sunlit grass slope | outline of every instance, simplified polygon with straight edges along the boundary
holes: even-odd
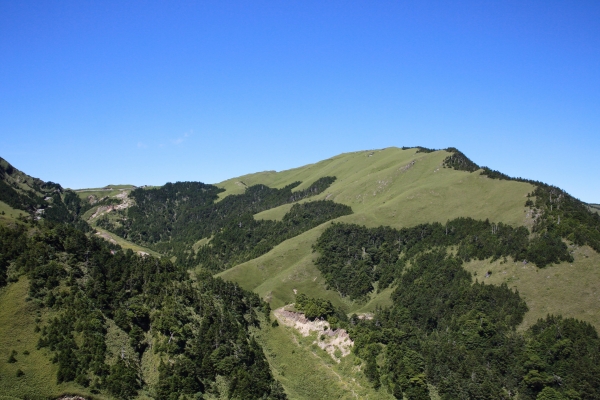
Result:
[[[15,221],[19,215],[28,215],[24,211],[15,209],[10,206],[4,202],[0,201],[0,224],[10,223]]]
[[[256,336],[263,348],[274,375],[282,384],[290,400],[301,399],[394,399],[385,389],[375,390],[362,373],[360,363],[353,354],[344,357],[339,364],[334,361],[330,355],[312,343],[317,340],[316,333],[303,338],[297,331],[292,328],[284,326],[272,327],[267,322],[260,331],[256,332]]]
[[[120,246],[124,249],[130,249],[135,252],[142,253],[146,253],[158,257],[162,256],[160,254],[152,250],[129,241],[113,233],[93,225],[94,229],[100,233],[99,237],[100,236],[107,240],[112,241]]]
[[[473,278],[489,284],[497,284],[506,283],[511,288],[516,288],[527,303],[529,310],[521,327],[526,328],[534,324],[539,318],[543,318],[550,314],[572,317],[592,323],[600,331],[600,263],[600,255],[587,246],[574,248],[573,254],[574,258],[574,263],[563,263],[540,269],[530,264],[525,264],[521,261],[515,263],[510,258],[506,264],[499,260],[492,263],[488,261],[474,261],[465,264],[465,268],[474,274]],[[485,277],[488,271],[492,271],[490,277]]]
[[[217,185],[226,189],[223,195],[243,192],[244,186],[262,183],[270,186],[281,187],[295,181],[302,181],[301,189],[322,176],[336,176],[337,180],[323,193],[314,199],[328,199],[351,206],[355,214],[338,218],[339,222],[355,223],[372,227],[384,225],[400,228],[435,221],[441,222],[462,216],[507,223],[515,226],[527,224],[525,208],[526,195],[534,189],[530,184],[511,181],[492,180],[479,174],[443,168],[442,162],[450,154],[444,150],[431,153],[417,153],[416,149],[403,150],[396,148],[343,154],[318,163],[282,172],[264,172],[231,179]],[[224,279],[236,281],[246,289],[257,291],[263,298],[270,299],[274,308],[294,301],[294,289],[315,296],[327,298],[348,311],[370,311],[377,305],[384,305],[388,301],[389,290],[375,297],[366,305],[353,304],[332,291],[326,290],[323,279],[313,263],[312,245],[331,221],[285,242],[263,256],[239,265],[220,274]],[[286,205],[257,214],[255,218],[280,219],[290,206]]]
[[[47,349],[37,350],[36,346],[40,335],[34,331],[36,324],[36,317],[46,321],[49,315],[37,314],[34,304],[27,302],[28,280],[22,277],[18,282],[10,284],[0,291],[0,339],[0,392],[0,398],[33,399],[41,399],[56,398],[63,394],[75,394],[90,395],[72,382],[58,385],[56,381],[57,364],[53,364],[50,360],[52,355]],[[8,363],[10,355],[15,350],[16,363]],[[23,372],[23,376],[16,376],[19,370]],[[104,398],[97,396],[94,398]]]

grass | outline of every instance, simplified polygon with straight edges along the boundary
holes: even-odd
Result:
[[[115,234],[101,228],[94,226],[94,229],[101,233],[101,236],[105,236],[104,238],[108,237],[115,241],[120,246],[125,249],[130,249],[135,252],[144,252],[152,255],[158,257],[162,257],[159,253],[126,240]]]
[[[39,333],[34,332],[36,318],[38,318],[37,309],[32,302],[27,302],[28,282],[23,276],[19,281],[9,285],[0,291],[0,339],[0,393],[5,398],[24,398],[39,399],[56,398],[64,394],[78,394],[90,398],[88,392],[83,388],[73,383],[56,384],[57,365],[50,361],[51,355],[47,349],[37,350],[36,346],[39,338]],[[13,350],[17,352],[15,363],[7,363],[8,358]],[[17,373],[19,369],[25,372],[23,376],[17,378]],[[48,315],[41,313],[39,317],[46,321]],[[105,398],[100,395],[94,398]]]
[[[500,221],[514,225],[524,224],[524,209],[525,197],[533,188],[530,184],[518,182],[493,180],[478,174],[442,168],[441,163],[450,154],[444,151],[430,153],[416,153],[415,149],[407,150],[388,148],[381,150],[364,152],[346,153],[315,164],[280,172],[262,172],[228,180],[216,185],[226,189],[220,196],[244,192],[245,187],[238,182],[250,185],[261,183],[274,187],[282,187],[294,181],[304,182],[295,190],[303,189],[322,176],[336,176],[337,180],[323,193],[313,199],[329,199],[351,206],[356,214],[344,218],[357,222],[363,222],[369,226],[388,225],[397,227],[410,226],[423,222],[443,221],[461,216]],[[257,218],[279,219],[290,205],[257,214]]]
[[[527,193],[534,189],[530,184],[517,182],[493,180],[478,174],[442,168],[442,162],[449,154],[444,151],[429,153],[418,153],[414,150],[388,149],[343,154],[321,162],[282,172],[263,172],[229,180],[217,185],[226,189],[225,194],[243,193],[244,187],[240,182],[249,185],[260,183],[275,187],[281,187],[298,180],[304,182],[297,189],[305,188],[321,176],[336,176],[337,180],[323,194],[310,199],[329,199],[351,206],[355,214],[337,218],[339,222],[355,223],[372,227],[386,225],[398,228],[436,221],[441,222],[463,216],[502,222],[516,226],[528,223],[524,205]],[[272,307],[279,307],[294,301],[293,288],[310,296],[325,298],[348,312],[370,312],[378,305],[389,304],[389,290],[375,296],[365,304],[358,304],[341,297],[335,292],[326,289],[324,280],[313,264],[316,254],[312,253],[312,246],[330,221],[278,245],[270,252],[258,258],[239,265],[220,274],[222,278],[233,281],[271,301]],[[285,205],[254,215],[258,219],[281,219],[291,205]]]
[[[506,264],[499,260],[492,263],[488,261],[474,261],[464,264],[465,268],[477,276],[472,277],[486,283],[498,285],[505,282],[510,288],[517,289],[529,308],[524,320],[520,328],[525,329],[532,325],[540,318],[544,318],[548,314],[560,314],[566,317],[572,317],[589,322],[600,331],[600,309],[597,304],[600,299],[600,255],[587,246],[575,248],[573,255],[575,259],[573,263],[561,263],[540,269],[530,264],[516,263],[509,259]],[[484,278],[488,271],[492,272],[491,276]]]
[[[394,399],[384,390],[375,391],[360,371],[360,366],[355,365],[355,356],[351,354],[343,358],[341,363],[337,363],[323,350],[312,344],[316,339],[316,333],[311,336],[303,337],[293,328],[281,325],[274,328],[268,323],[264,323],[261,330],[255,332],[255,336],[263,348],[274,375],[282,384],[290,400],[299,399]]]
[[[28,215],[24,211],[15,209],[11,207],[7,204],[0,201],[0,224],[6,224],[11,223],[16,221],[18,216],[23,215]]]
[[[383,150],[343,154],[321,162],[282,172],[267,171],[231,179],[217,185],[227,190],[221,196],[243,192],[245,185],[261,183],[274,187],[282,187],[296,180],[302,181],[301,189],[323,176],[333,175],[339,178],[324,193],[311,199],[329,199],[351,206],[355,214],[339,218],[335,221],[361,224],[370,227],[386,225],[398,228],[468,216],[472,218],[506,223],[515,226],[531,226],[524,205],[527,193],[533,191],[533,185],[511,181],[492,180],[479,174],[446,169],[441,164],[448,153],[441,151],[427,154],[392,148]],[[520,329],[525,329],[550,313],[588,321],[600,330],[600,310],[597,306],[600,298],[600,256],[587,246],[574,250],[575,261],[539,269],[530,264],[481,261],[465,262],[465,269],[477,274],[474,279],[482,280],[489,269],[493,274],[484,281],[490,284],[506,283],[519,291],[529,308]],[[391,288],[375,294],[365,303],[352,302],[327,289],[323,278],[312,262],[318,256],[312,252],[312,246],[331,221],[282,243],[265,255],[232,268],[219,274],[224,279],[238,282],[242,287],[254,291],[276,308],[295,301],[294,289],[309,296],[325,298],[348,313],[370,313],[377,307],[391,304]],[[305,371],[311,368],[321,377],[321,369],[306,366],[311,362],[311,342],[302,339],[289,328],[281,326],[263,334],[264,346],[274,371],[284,370],[284,376],[277,375],[292,398],[315,398],[310,391],[303,391],[304,383],[315,389],[318,396],[328,397],[326,390],[319,391],[319,386],[330,386],[342,391],[335,377],[328,377],[329,384],[310,378]],[[256,219],[280,220],[292,205],[284,205],[254,215]],[[353,375],[337,372],[345,381]]]

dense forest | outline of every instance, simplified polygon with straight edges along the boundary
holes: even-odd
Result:
[[[74,381],[94,392],[105,391],[117,398],[132,398],[142,387],[158,399],[198,398],[204,393],[247,399],[284,399],[285,395],[279,383],[274,380],[262,351],[249,332],[250,326],[258,326],[260,318],[268,317],[270,309],[257,295],[243,290],[235,284],[216,279],[207,274],[191,278],[186,269],[167,260],[140,256],[85,233],[71,226],[43,221],[33,227],[20,224],[12,227],[0,227],[0,283],[4,285],[23,276],[29,280],[29,299],[41,309],[51,310],[52,318],[36,327],[39,337],[38,348],[49,348],[53,355],[52,361],[58,365],[57,382]],[[123,352],[111,363],[107,363],[107,333],[111,322],[129,336],[130,353]],[[149,387],[141,375],[140,360],[146,351],[160,356],[159,379],[155,386]],[[221,393],[222,386],[216,385],[217,377],[226,382],[227,393]]]
[[[289,212],[284,215],[282,221],[260,220],[255,220],[251,213],[244,214],[223,227],[212,236],[209,244],[200,248],[194,260],[208,270],[214,272],[222,271],[240,263],[250,260],[268,252],[276,245],[288,239],[317,226],[326,221],[345,215],[351,214],[353,210],[348,206],[324,200],[293,205]]]
[[[539,267],[562,261],[571,261],[572,257],[567,247],[558,235],[549,233],[530,239],[528,230],[524,227],[515,228],[501,223],[495,224],[488,221],[479,221],[469,218],[458,218],[443,224],[437,223],[423,224],[410,228],[396,229],[388,227],[382,227],[371,229],[359,225],[334,223],[324,231],[315,244],[313,248],[321,254],[315,263],[325,278],[330,288],[353,299],[361,299],[369,294],[377,282],[379,290],[386,288],[401,274],[406,264],[418,254],[436,248],[454,247],[458,258],[465,261],[490,258],[494,260],[510,256],[515,260],[534,263]]]
[[[347,324],[343,322],[355,344],[354,351],[364,362],[364,373],[376,387],[383,386],[398,398],[429,399],[429,384],[433,384],[443,399],[491,399],[512,398],[518,393],[520,399],[600,399],[600,341],[594,328],[589,323],[549,316],[523,334],[516,333],[516,328],[527,310],[525,302],[505,285],[499,286],[472,283],[472,277],[462,266],[463,262],[472,259],[503,258],[510,257],[523,262],[534,259],[540,266],[572,258],[561,240],[550,236],[529,240],[527,229],[462,218],[444,224],[426,224],[408,229],[377,228],[369,229],[355,225],[334,224],[325,231],[314,246],[321,256],[315,261],[331,288],[346,296],[361,300],[373,290],[394,285],[391,307],[377,310],[372,321],[353,316]],[[320,312],[326,319],[332,311],[323,301],[308,301],[302,297],[301,307],[313,313]]]
[[[595,330],[590,324],[572,319],[548,316],[523,333],[519,333],[514,329],[520,323],[527,308],[520,296],[506,287],[472,283],[470,274],[461,267],[462,260],[441,250],[435,250],[417,256],[410,267],[399,279],[392,296],[393,306],[377,311],[372,320],[359,319],[354,316],[350,318],[349,331],[355,343],[354,352],[364,360],[364,373],[376,387],[382,386],[394,394],[396,398],[429,399],[432,384],[443,399],[507,399],[512,398],[527,399],[600,399],[600,341]]]

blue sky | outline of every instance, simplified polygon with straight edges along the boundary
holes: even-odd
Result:
[[[195,180],[212,183],[250,172],[286,169],[318,161],[343,152],[396,146],[457,147],[477,163],[508,173],[557,185],[586,202],[600,202],[600,2],[596,1],[418,1],[246,1],[180,1],[176,2],[94,1],[0,1],[0,155],[26,173],[73,188],[102,186],[111,183],[156,184],[180,180]]]

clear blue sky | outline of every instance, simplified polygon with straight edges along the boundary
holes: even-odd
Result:
[[[43,1],[0,1],[0,155],[29,174],[73,188],[101,186],[110,183],[157,184],[180,180],[195,180],[212,183],[250,172],[287,169],[313,162],[344,152],[395,146],[457,147],[476,162],[506,173],[555,184],[586,202],[600,202],[600,1],[361,1],[214,1]]]

